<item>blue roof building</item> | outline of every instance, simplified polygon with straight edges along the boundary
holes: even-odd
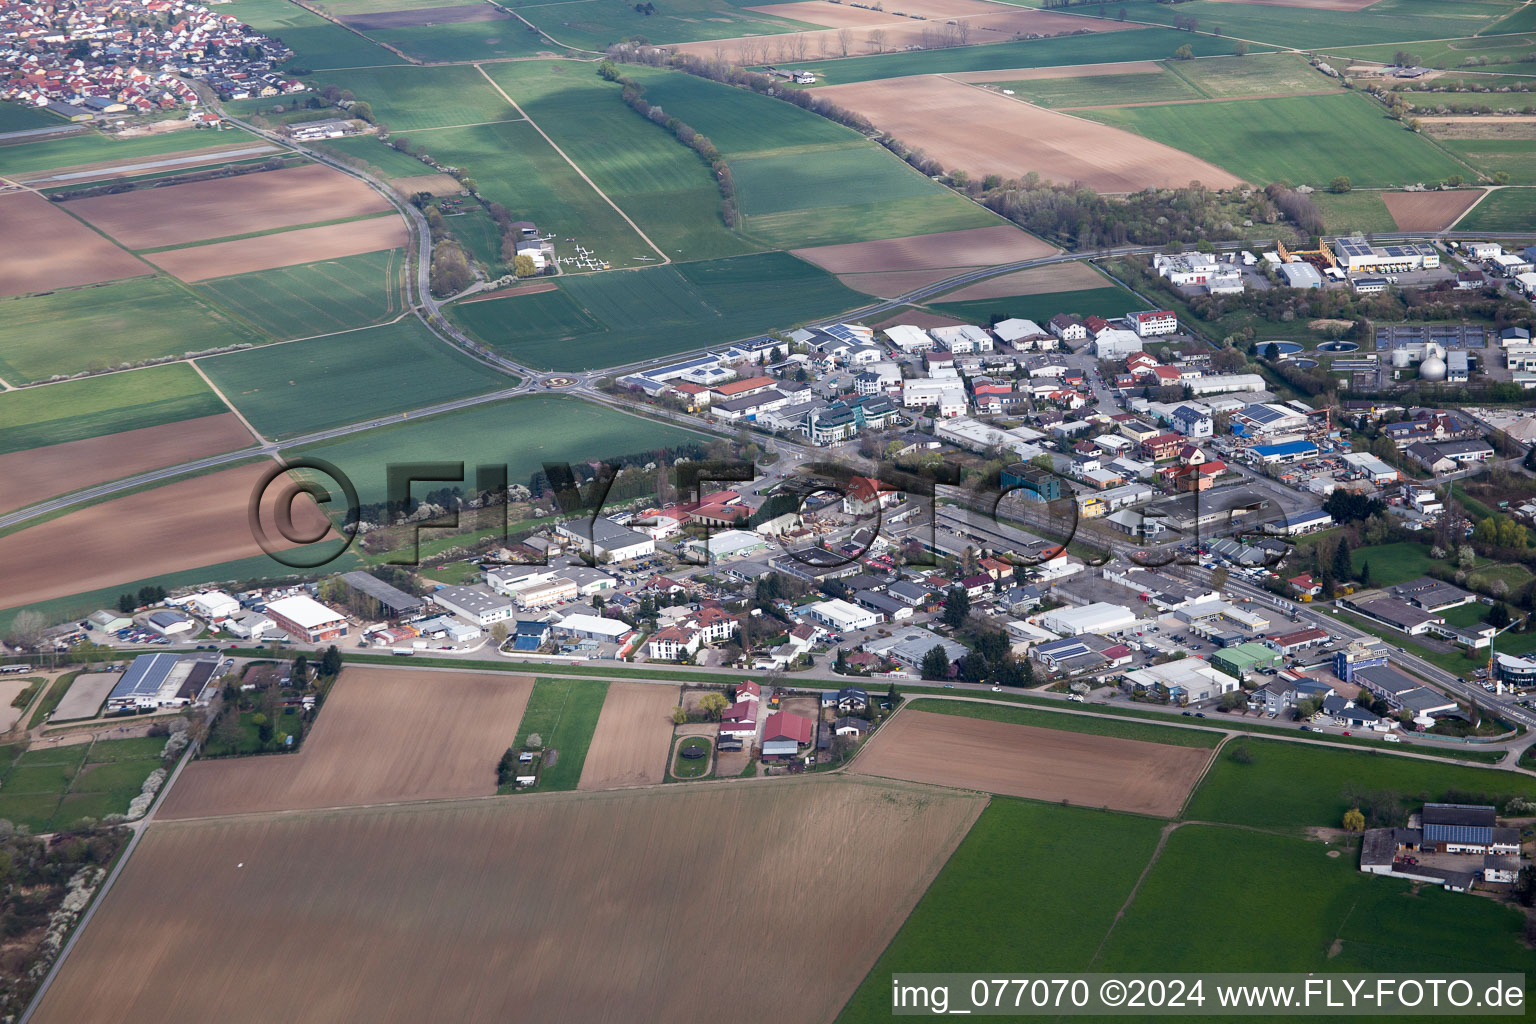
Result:
[[[1314,456],[1318,453],[1317,446],[1306,440],[1298,440],[1279,444],[1253,446],[1250,450],[1265,463],[1289,462]]]

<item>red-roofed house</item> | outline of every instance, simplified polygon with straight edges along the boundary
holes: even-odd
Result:
[[[1133,352],[1126,359],[1127,372],[1134,373],[1143,368],[1149,369],[1154,366],[1158,365],[1157,359],[1144,351]]]
[[[903,493],[894,485],[872,478],[856,476],[849,481],[847,492],[842,503],[843,514],[858,516],[869,515],[877,509],[886,509],[900,503]]]
[[[1155,461],[1173,458],[1188,441],[1185,437],[1176,433],[1163,433],[1147,439],[1142,442],[1142,450]]]
[[[1283,634],[1266,637],[1265,642],[1283,655],[1289,655],[1296,652],[1327,641],[1330,635],[1325,631],[1314,627]]]
[[[685,654],[690,655],[697,652],[703,641],[703,634],[699,629],[681,625],[674,625],[661,630],[652,636],[649,641],[649,657],[653,660],[676,661]]]
[[[753,680],[745,680],[736,687],[736,696],[738,704],[745,702],[755,702],[760,700],[761,694],[761,686]]]
[[[814,737],[815,724],[811,719],[788,712],[781,712],[770,715],[766,720],[763,736],[766,754],[768,743],[775,740],[791,740],[801,746],[809,744]]]
[[[1207,455],[1196,445],[1185,445],[1179,452],[1178,457],[1181,465],[1188,466],[1199,465],[1207,461]]]
[[[1304,573],[1286,580],[1290,585],[1296,588],[1299,593],[1309,596],[1315,596],[1321,593],[1323,587],[1313,579],[1309,573]]]
[[[1203,491],[1212,487],[1216,477],[1226,470],[1226,464],[1219,460],[1210,460],[1198,464],[1180,467],[1177,479],[1177,489],[1183,491]]]

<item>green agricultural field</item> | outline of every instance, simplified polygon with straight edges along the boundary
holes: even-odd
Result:
[[[1536,188],[1507,188],[1494,191],[1473,208],[1457,226],[1458,231],[1479,231],[1496,232],[1502,230],[1528,230],[1536,220]]]
[[[773,152],[782,149],[863,142],[863,137],[857,132],[791,104],[747,90],[723,85],[679,72],[641,66],[626,66],[622,73],[644,86],[646,99],[707,135],[720,151],[730,159]]]
[[[318,88],[333,85],[353,92],[358,99],[369,102],[377,122],[396,132],[517,119],[518,115],[475,68],[470,66],[409,67],[370,68],[317,74],[313,77]],[[431,138],[422,141],[430,150]],[[429,167],[415,173],[431,173]]]
[[[1531,955],[1519,942],[1522,920],[1518,910],[1495,902],[1359,872],[1354,840],[1337,849],[1321,842],[1218,827],[1188,826],[1175,830],[1123,918],[1113,930],[1092,969],[1107,971],[1246,971],[1261,963],[1267,971],[1379,973],[1405,970],[1474,971],[1521,971]],[[1244,872],[1209,871],[1213,863],[1263,865],[1269,884],[1258,885]],[[1198,873],[1201,884],[1189,884]]]
[[[1283,179],[1298,184],[1326,185],[1336,175],[1347,175],[1356,187],[1385,186],[1438,181],[1465,172],[1465,168],[1421,136],[1390,119],[1382,107],[1362,95],[1344,94],[1201,104],[1177,104],[1084,111],[1084,116],[1130,130],[1198,156],[1259,185]]]
[[[753,237],[777,248],[794,248],[873,240],[1002,225],[1004,221],[978,205],[953,193],[894,200],[883,200],[754,216],[748,219],[748,227]]]
[[[670,257],[681,260],[712,259],[762,249],[724,226],[719,191],[709,167],[667,130],[646,120],[622,103],[620,86],[600,80],[592,63],[540,60],[487,65],[487,70],[566,155]],[[634,258],[656,255],[638,239],[611,252],[597,250],[616,267],[635,265]],[[591,249],[592,231],[570,231]],[[524,187],[527,182],[518,180],[512,188]]]
[[[1351,552],[1353,571],[1358,574],[1366,561],[1370,562],[1372,579],[1377,586],[1393,586],[1424,575],[1433,564],[1424,545],[1412,542],[1398,542],[1389,544],[1357,548]]]
[[[1275,96],[1284,94],[1341,90],[1338,81],[1315,69],[1300,55],[1286,54],[1251,54],[1246,56],[1215,57],[1193,61],[1169,61],[1164,64],[1169,71],[1185,80],[1200,93],[1211,98],[1226,99]]]
[[[518,730],[514,747],[520,750],[526,746],[530,735],[537,735],[542,741],[542,750],[556,753],[556,764],[542,766],[537,791],[575,790],[579,781],[585,758],[608,688],[608,682],[599,680],[540,678],[535,683]]]
[[[1026,963],[1031,971],[1084,971],[1152,853],[1161,823],[1145,818],[994,797],[936,878],[837,1019],[844,1024],[890,1020],[892,973],[1018,971]],[[1029,878],[1050,878],[1049,885],[1026,886]]]
[[[1100,34],[1088,34],[918,52],[904,52],[843,59],[798,62],[816,73],[821,84],[837,84],[929,74],[1170,59],[1181,46],[1190,45],[1198,57],[1233,55],[1236,39],[1196,36],[1166,28],[1152,28]],[[1251,51],[1257,53],[1265,47],[1250,45]],[[1276,8],[1291,15],[1292,9]],[[1180,12],[1190,5],[1180,4]]]
[[[931,195],[937,198],[946,190],[873,143],[849,148],[818,148],[730,160],[743,212],[747,215],[746,228],[750,233],[753,216],[857,204],[871,196],[897,200]]]
[[[1447,38],[1442,35],[1417,37],[1414,41],[1404,44],[1357,46],[1333,51],[1350,58],[1387,63],[1394,62],[1399,51],[1406,52],[1421,66],[1455,70],[1461,68],[1479,71],[1530,75],[1536,62],[1536,35],[1520,33],[1506,24],[1498,26],[1500,33],[1479,37]]]
[[[657,44],[678,43],[746,35],[767,35],[817,27],[749,10],[756,0],[679,0],[656,6],[656,13],[646,16],[634,10],[634,4],[611,3],[606,0],[574,0],[564,3],[508,3],[552,38],[567,46],[599,51],[614,43],[639,35]]]
[[[346,160],[361,161],[376,171],[378,176],[388,178],[411,177],[436,173],[434,169],[414,157],[401,152],[380,141],[376,135],[359,135],[306,144],[311,148]]]
[[[573,256],[573,245],[577,243],[618,267],[629,266],[636,255],[655,258],[655,254],[625,221],[527,121],[498,124],[420,132],[408,136],[412,143],[428,151],[438,162],[466,169],[486,200],[502,204],[517,219],[533,220],[545,234],[553,234],[557,257]],[[621,112],[634,118],[632,112],[620,105]],[[718,217],[718,193],[713,196]]]
[[[23,753],[5,766],[4,780],[0,784],[0,816],[39,833],[70,828],[86,817],[99,819],[108,814],[125,814],[150,773],[161,766],[160,753],[165,747],[165,739],[129,739],[39,749]]]
[[[731,259],[673,265],[620,274],[599,274],[561,280],[561,292],[458,304],[452,308],[456,321],[511,358],[540,368],[578,370],[625,364],[748,336],[865,305],[869,299],[843,286],[832,276],[785,253],[767,253]]]
[[[1474,35],[1519,6],[1511,0],[1382,0],[1358,12],[1320,10],[1196,0],[1178,5],[1177,9],[1144,0],[1126,4],[1131,20],[1169,24],[1177,14],[1198,19],[1198,30],[1278,46],[1312,49],[1401,40],[1422,40]]]
[[[224,413],[227,407],[188,364],[173,364],[2,393],[0,393],[0,454]]]
[[[1118,286],[1111,285],[1103,288],[954,302],[935,301],[927,303],[928,309],[974,323],[987,323],[1012,317],[1031,319],[1042,324],[1058,313],[1072,313],[1080,315],[1098,315],[1108,318],[1121,316],[1146,307],[1146,303]]]
[[[1398,228],[1379,191],[1371,190],[1358,190],[1340,194],[1318,191],[1310,196],[1323,216],[1326,230],[1331,233],[1348,233],[1353,231],[1374,232],[1396,232]]]
[[[268,340],[251,327],[198,301],[184,286],[164,276],[0,301],[0,376],[13,384],[186,353],[242,344],[257,344]]]
[[[464,212],[446,216],[443,222],[447,229],[463,246],[472,258],[485,265],[493,276],[498,275],[503,266],[501,254],[502,236],[500,227],[485,209],[477,205],[466,205]]]
[[[230,310],[281,340],[313,336],[379,323],[396,318],[406,308],[402,291],[405,250],[393,249],[213,280],[193,286],[213,304]]]
[[[476,362],[437,339],[414,317],[400,322],[332,336],[216,357],[199,363],[223,394],[267,437],[285,438],[513,386],[516,381]]]
[[[1435,801],[1451,793],[1482,794],[1500,802],[1514,794],[1536,799],[1536,778],[1495,770],[1400,757],[1389,753],[1360,752],[1274,740],[1247,738],[1227,744],[1189,802],[1185,815],[1189,820],[1212,821],[1266,828],[1340,827],[1343,813],[1356,804],[1346,793],[1398,793],[1405,806],[1426,797]],[[1242,764],[1232,758],[1238,743],[1249,752],[1251,763]],[[1459,802],[1492,802],[1479,799]]]
[[[259,144],[260,140],[241,130],[185,130],[125,139],[110,137],[91,131],[85,133],[5,146],[0,146],[0,175],[19,175],[66,167],[112,161],[133,161],[226,146],[234,147],[245,142]]]
[[[955,716],[1081,733],[1199,748],[1214,748],[1221,740],[1224,734],[1214,730],[1170,727],[1151,723],[1098,716],[1065,714],[1023,707],[956,701],[926,699],[913,706],[919,710]]]
[[[1016,95],[1038,105],[1055,109],[1127,104],[1125,103],[1191,100],[1205,98],[1184,78],[1167,69],[1159,72],[1013,81],[1000,80],[994,84],[999,88],[1013,91]]]
[[[280,38],[296,55],[286,66],[289,71],[405,64],[402,58],[349,30],[286,0],[233,0],[228,5],[220,8],[220,12],[230,14],[261,32]]]
[[[63,126],[65,121],[53,112],[14,102],[0,103],[0,133],[5,133]]]
[[[570,397],[535,394],[418,420],[412,420],[296,450],[294,454],[312,455],[333,462],[353,479],[363,503],[382,501],[386,493],[386,467],[392,463],[463,460],[469,472],[478,464],[507,465],[509,482],[526,483],[547,462],[572,463],[703,442],[711,437],[615,411]]]
[[[369,38],[395,48],[416,59],[428,62],[474,60],[532,56],[539,52],[561,51],[517,19],[508,18],[499,20],[365,30]]]

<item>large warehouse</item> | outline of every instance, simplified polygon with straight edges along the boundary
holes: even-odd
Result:
[[[137,656],[109,694],[106,701],[106,712],[145,711],[163,707],[185,706],[195,700],[212,675],[218,664],[216,658],[183,658],[170,652]]]
[[[262,612],[278,626],[296,640],[314,643],[338,638],[347,635],[347,623],[343,615],[305,595],[298,595],[269,602]]]
[[[1138,620],[1128,607],[1102,602],[1077,607],[1066,607],[1043,613],[1039,619],[1039,624],[1044,628],[1063,636],[1076,636],[1083,633],[1111,634],[1123,631],[1133,626]]]

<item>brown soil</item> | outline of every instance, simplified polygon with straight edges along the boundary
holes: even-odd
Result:
[[[1036,68],[1006,69],[984,71],[947,73],[943,76],[954,81],[972,83],[1021,82],[1025,81],[1136,74],[1161,74],[1164,69],[1152,60],[1125,62]]]
[[[850,770],[864,774],[1046,800],[1170,817],[1178,812],[1213,751],[989,721],[906,709],[883,726],[859,753]]]
[[[586,790],[618,788],[658,783],[663,780],[674,730],[670,715],[677,704],[678,690],[674,687],[648,683],[612,682],[609,687],[582,770],[578,789]]]
[[[875,297],[889,299],[959,274],[965,268],[938,268],[936,269],[900,271],[839,275],[838,279],[847,287]]]
[[[878,330],[882,330],[890,326],[898,324],[907,324],[925,329],[936,327],[959,325],[964,322],[955,318],[940,315],[923,311],[907,310],[871,326]]]
[[[964,24],[964,45],[1009,42],[1021,37],[1061,35],[1078,32],[1109,32],[1140,29],[1142,25],[1018,8],[1009,10],[993,4],[979,4],[975,13],[921,20],[856,9],[841,11],[828,3],[829,13],[819,13],[820,4],[812,3],[816,16],[840,21],[842,27],[766,36],[760,35],[685,43],[669,47],[675,51],[744,64],[756,64],[773,61],[788,62],[900,51],[911,45],[932,48],[957,45],[959,28],[946,23],[952,20]],[[849,32],[846,51],[837,33]],[[787,16],[808,20],[802,11]],[[805,4],[772,6],[803,8]],[[757,10],[779,13],[767,7]]]
[[[177,465],[201,457],[231,451],[256,443],[234,413],[226,413],[0,455],[0,478],[8,482],[0,496],[0,512],[17,509],[54,496],[165,466]]]
[[[248,503],[266,463],[256,463],[227,469],[104,502],[48,520],[0,538],[0,608],[23,605],[263,554],[248,521]],[[313,536],[328,521],[308,497],[301,494],[294,502],[294,530],[301,536]],[[279,537],[273,514],[284,489],[275,482],[267,490],[262,517],[268,537]]]
[[[303,229],[158,253],[147,257],[158,266],[184,281],[192,282],[402,247],[410,241],[406,225],[400,217],[388,216],[350,223]]]
[[[643,793],[569,793],[151,825],[39,1008],[37,1023],[91,1020],[97,1024],[391,1021],[650,1021],[729,1020],[737,1023],[833,1020],[986,804],[985,800],[954,793],[849,778],[660,787]],[[749,929],[754,943],[773,950],[774,972],[784,983],[763,984],[762,961],[731,939],[733,921]],[[879,899],[850,879],[868,878],[872,864],[880,869]]]
[[[1077,182],[1104,193],[1128,193],[1148,187],[1181,187],[1196,179],[1211,188],[1229,188],[1241,181],[1224,170],[1161,143],[1118,129],[1036,106],[998,93],[935,76],[917,76],[826,87],[818,91],[833,101],[870,119],[876,126],[938,160],[946,168],[963,169],[978,177],[995,172],[1011,179],[1033,170],[1044,178],[1061,183]]]
[[[273,230],[315,222],[339,220],[390,211],[390,203],[360,180],[316,163],[297,167],[148,190],[73,200],[67,209],[130,248],[143,249]]]
[[[1100,288],[1108,286],[1109,281],[1082,262],[1070,262],[1016,272],[973,284],[943,297],[943,301],[965,301],[975,299],[987,299]]]
[[[1382,192],[1382,198],[1398,227],[1401,231],[1438,231],[1447,228],[1484,195],[1481,189],[1423,192]]]
[[[0,296],[13,296],[151,274],[153,269],[36,193],[18,191],[0,196]]]
[[[547,280],[529,284],[514,286],[494,291],[479,293],[463,300],[460,304],[466,304],[470,303],[554,291],[558,287],[554,281]]]
[[[502,20],[510,17],[505,12],[488,4],[472,4],[409,10],[390,11],[339,17],[335,19],[347,26],[361,31]]]
[[[516,734],[532,685],[532,678],[496,672],[470,673],[349,667],[339,676],[299,754],[198,761],[187,766],[156,816],[169,819],[485,795],[496,793],[496,763]]]
[[[793,250],[794,255],[813,263],[834,274],[849,274],[951,268],[961,269],[1014,262],[1052,254],[1060,250],[1010,225],[993,226],[866,242],[848,243]]]

